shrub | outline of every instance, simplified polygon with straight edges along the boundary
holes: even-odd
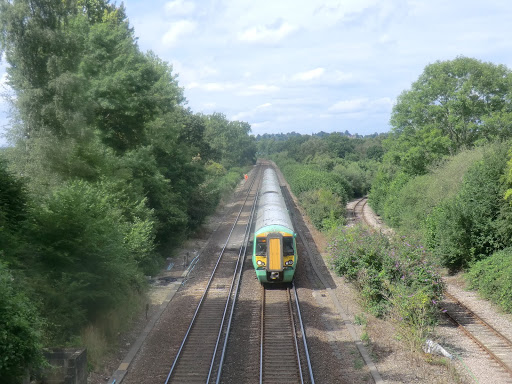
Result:
[[[14,279],[4,264],[0,262],[0,381],[7,383],[21,382],[21,378],[28,369],[37,369],[43,365],[41,328],[42,323],[37,314],[37,310],[35,306],[15,283]]]
[[[485,298],[490,300],[501,307],[505,311],[512,313],[512,249],[510,247],[495,253],[489,257],[474,264],[471,269],[466,275],[467,280],[471,289],[478,289],[479,293]]]
[[[457,195],[439,204],[429,217],[428,244],[441,258],[443,264],[453,271],[470,266],[473,262],[486,258],[494,252],[507,246],[510,238],[506,231],[501,232],[498,230],[502,223],[509,220],[501,215],[508,213],[504,208],[507,204],[504,199],[505,187],[502,182],[506,167],[506,160],[509,144],[503,143],[487,147],[482,160],[476,162],[470,167],[464,177],[462,185]]]
[[[420,350],[427,337],[433,330],[435,326],[438,312],[437,302],[432,299],[428,287],[424,287],[420,289],[416,289],[399,284],[395,286],[390,287],[391,296],[390,297],[390,317],[394,324],[397,331],[397,337],[404,342],[412,350]]]
[[[310,219],[317,229],[322,230],[327,230],[335,227],[344,224],[344,215],[345,209],[339,197],[328,190],[319,189],[305,192],[300,195],[300,200]]]
[[[389,312],[390,306],[394,308],[397,295],[401,295],[407,292],[416,294],[421,291],[421,296],[427,298],[428,306],[434,305],[441,295],[443,287],[441,279],[434,264],[430,262],[431,256],[421,245],[417,245],[410,239],[403,237],[396,237],[391,240],[379,233],[370,231],[367,227],[360,225],[348,228],[342,228],[332,232],[329,250],[334,269],[339,274],[354,282],[360,291],[366,307],[377,316],[381,316]],[[418,323],[417,306],[410,309],[415,312],[408,315],[415,320],[409,325],[413,327]],[[434,321],[432,317],[435,311],[429,309],[423,313],[430,318],[422,320],[426,323]],[[400,314],[402,309],[397,309]]]
[[[34,211],[34,224],[32,230],[37,256],[34,286],[38,286],[38,292],[44,304],[44,313],[48,316],[50,336],[57,342],[64,342],[77,333],[88,322],[93,320],[101,313],[117,305],[122,299],[126,292],[132,289],[141,289],[143,283],[138,264],[145,256],[144,252],[152,250],[149,223],[129,223],[114,204],[110,195],[103,190],[85,182],[73,182],[57,190],[42,207]]]

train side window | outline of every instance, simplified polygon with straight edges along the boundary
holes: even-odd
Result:
[[[266,239],[264,238],[257,238],[256,244],[256,248],[255,255],[258,256],[266,256]]]
[[[283,237],[283,255],[285,256],[289,256],[294,255],[293,242],[293,237]]]

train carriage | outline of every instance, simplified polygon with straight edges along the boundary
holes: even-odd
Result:
[[[262,283],[273,282],[280,282],[284,283],[292,281],[297,263],[296,236],[285,202],[276,173],[273,169],[265,169],[263,180],[260,188],[253,246],[253,255],[252,259],[258,280]]]

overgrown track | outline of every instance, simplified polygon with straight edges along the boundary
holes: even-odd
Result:
[[[300,314],[300,309],[294,288],[280,286],[262,285],[261,322],[260,377],[260,384],[269,384],[278,383],[283,384],[314,383],[304,334]],[[301,354],[305,355],[302,360],[307,361],[307,372],[304,376],[301,362]],[[297,321],[300,325],[300,333],[296,327]],[[295,311],[291,304],[295,302]],[[294,294],[294,298],[291,297],[291,290]]]
[[[355,222],[358,218],[362,219],[365,224],[371,227],[371,226],[364,212],[364,210],[367,204],[368,200],[367,196],[360,198],[356,203],[353,209],[353,218]]]
[[[165,383],[208,383],[219,379],[229,334],[229,329],[240,282],[240,276],[249,238],[251,224],[256,206],[258,183],[255,181],[260,179],[259,172],[252,180],[243,204],[232,227],[225,244],[220,253],[217,262],[203,293],[189,327],[167,376]],[[236,249],[230,239],[235,229],[244,231],[243,240],[237,254]],[[245,209],[246,216],[241,216]]]
[[[456,325],[506,371],[512,376],[512,341],[493,327],[450,294],[445,292],[445,296],[449,301],[445,313],[452,322]]]

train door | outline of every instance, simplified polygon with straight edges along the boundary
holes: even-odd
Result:
[[[268,246],[267,253],[267,271],[272,272],[279,272],[283,270],[282,240],[282,234],[269,234],[267,237],[267,242]]]

